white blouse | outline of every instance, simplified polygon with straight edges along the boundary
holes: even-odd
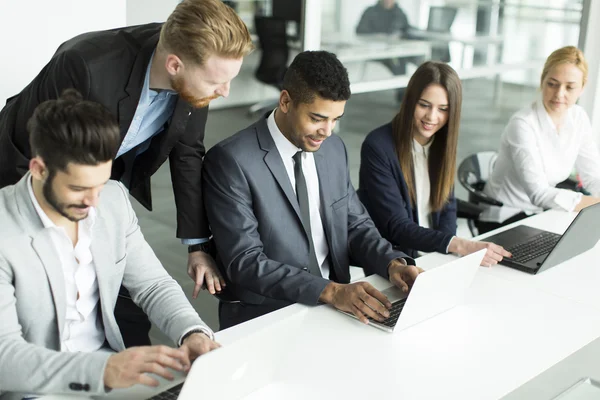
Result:
[[[423,146],[413,138],[413,154],[414,176],[418,218],[418,224],[424,228],[431,228],[431,218],[430,195],[431,190],[430,185],[430,181],[428,169],[428,161],[429,151],[433,140],[424,146]]]
[[[600,195],[600,153],[593,139],[589,118],[582,107],[575,105],[568,110],[559,132],[543,106],[543,101],[539,100],[513,115],[502,135],[500,148],[495,166],[484,190],[490,196],[504,203],[504,217],[511,216],[505,213],[512,210],[513,215],[522,211],[528,214],[539,212],[548,208],[572,211],[581,200],[582,194],[565,189],[559,189],[554,186],[567,179],[575,168],[583,182],[584,187],[594,196]],[[502,222],[505,218],[495,218],[489,212],[485,219]]]

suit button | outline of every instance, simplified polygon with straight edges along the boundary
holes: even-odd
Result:
[[[308,268],[307,267],[303,267],[302,270],[304,271],[308,271]]]
[[[78,383],[70,383],[69,386],[70,389],[74,391],[81,391],[82,389],[82,385]]]
[[[90,390],[90,385],[88,384],[84,384],[83,386],[83,390],[87,392],[91,391]]]

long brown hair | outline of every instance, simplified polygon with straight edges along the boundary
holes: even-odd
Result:
[[[462,99],[462,87],[459,77],[451,67],[444,63],[428,61],[422,64],[415,72],[409,82],[399,111],[392,121],[392,127],[396,150],[404,178],[409,191],[410,199],[412,205],[416,204],[416,196],[413,159],[414,113],[418,102],[424,90],[431,84],[438,84],[445,88],[448,98],[448,121],[442,128],[437,131],[429,152],[428,165],[431,189],[430,206],[432,211],[440,211],[448,200],[454,184],[457,147]]]

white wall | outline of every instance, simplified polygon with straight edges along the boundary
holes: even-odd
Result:
[[[0,0],[0,47],[3,55],[0,65],[0,108],[4,106],[6,98],[16,94],[32,80],[49,60],[59,45],[64,41],[83,32],[113,28],[126,25],[126,0]]]
[[[127,0],[126,11],[126,22],[128,26],[132,25],[136,25],[154,22],[164,22],[168,16],[173,10],[180,0]]]

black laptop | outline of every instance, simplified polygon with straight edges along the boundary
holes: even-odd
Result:
[[[524,225],[520,225],[495,235],[483,239],[502,246],[513,255],[511,258],[505,257],[500,264],[526,272],[536,274],[553,267],[594,247],[600,238],[600,203],[581,210],[562,236],[561,235]]]

